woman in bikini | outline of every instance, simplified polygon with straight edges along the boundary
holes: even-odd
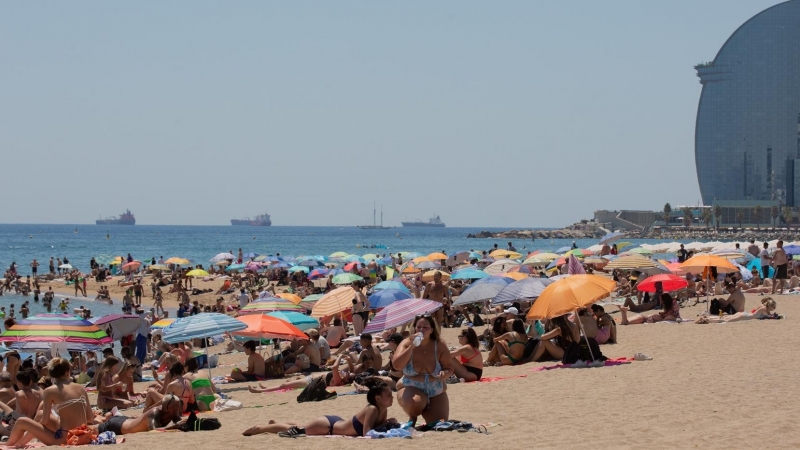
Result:
[[[98,373],[97,382],[97,390],[98,394],[97,403],[97,407],[103,410],[110,410],[116,407],[119,409],[126,409],[135,406],[135,402],[129,400],[120,394],[123,383],[119,381],[115,382],[113,373],[114,369],[120,362],[115,356],[109,356],[104,361]]]
[[[185,366],[179,362],[174,362],[168,373],[168,378],[164,381],[163,386],[160,391],[155,389],[148,390],[145,402],[145,410],[158,406],[166,394],[173,394],[181,400],[184,408],[185,413],[190,403],[195,403],[194,393],[192,388],[191,381],[184,377],[185,371]]]
[[[516,365],[522,362],[525,346],[528,339],[524,324],[521,319],[515,319],[512,323],[512,330],[494,339],[496,353],[489,356],[489,362],[497,366],[508,365]]]
[[[565,351],[572,342],[580,342],[580,332],[577,325],[568,320],[567,315],[563,315],[550,320],[547,327],[548,331],[541,335],[540,340],[531,356],[531,361],[559,360],[563,359]]]
[[[399,405],[403,408],[412,422],[416,423],[417,418],[420,414],[429,423],[449,419],[449,399],[447,395],[445,381],[453,374],[452,359],[446,342],[440,338],[439,331],[432,317],[428,314],[415,317],[413,326],[416,333],[403,341],[396,351],[392,359],[393,367],[402,368],[403,376],[397,386],[397,396]],[[420,344],[415,347],[413,341],[418,337],[422,338]]]
[[[779,318],[775,313],[776,304],[775,300],[770,297],[766,297],[761,300],[762,305],[748,312],[742,312],[731,315],[720,317],[704,315],[695,322],[699,324],[718,323],[726,323],[757,319]]]
[[[71,381],[70,376],[71,364],[67,360],[60,358],[55,358],[48,363],[49,374],[54,384],[42,391],[43,403],[43,410],[51,413],[42,415],[41,422],[28,418],[20,418],[16,422],[6,445],[11,446],[23,446],[35,438],[47,446],[54,445],[65,445],[67,438],[67,431],[80,427],[94,420],[94,415],[91,408],[89,399],[84,387]]]
[[[457,378],[463,379],[467,382],[479,381],[482,375],[483,369],[483,360],[481,356],[479,340],[475,331],[471,328],[466,328],[460,332],[458,339],[461,347],[452,352],[454,372]]]
[[[190,358],[186,363],[187,373],[183,376],[188,380],[190,380],[192,389],[196,400],[199,411],[211,411],[217,398],[216,395],[216,388],[208,377],[198,373],[199,366],[195,358]]]
[[[389,408],[393,403],[393,397],[392,392],[388,385],[379,379],[372,377],[364,381],[364,386],[368,388],[367,397],[368,405],[356,414],[349,420],[333,415],[323,416],[304,424],[293,422],[277,423],[271,419],[267,425],[259,425],[251,427],[244,431],[242,435],[249,436],[266,433],[276,433],[282,437],[294,437],[304,435],[332,435],[358,437],[364,437],[371,430],[377,427],[386,425],[396,421],[387,417]]]
[[[146,394],[147,393],[138,393],[134,391],[134,382],[133,375],[136,369],[136,366],[127,361],[124,361],[120,370],[113,378],[114,384],[118,384],[119,386],[115,391],[115,396],[119,398],[126,399],[137,405]]]
[[[620,325],[630,325],[648,323],[653,323],[663,321],[675,321],[680,319],[680,306],[678,302],[673,299],[671,295],[664,293],[661,296],[662,311],[659,312],[650,316],[646,316],[638,314],[630,316],[626,313],[630,310],[623,306],[618,306],[621,316]]]

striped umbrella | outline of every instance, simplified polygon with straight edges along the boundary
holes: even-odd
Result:
[[[307,315],[295,312],[287,311],[274,311],[265,315],[282,320],[296,327],[301,331],[305,331],[310,329],[319,327],[319,321],[316,319]]]
[[[364,333],[376,333],[405,324],[414,320],[415,316],[422,314],[429,314],[444,306],[440,303],[435,301],[413,298],[411,298],[393,303],[376,314],[364,330]]]
[[[167,327],[173,323],[176,319],[174,318],[166,318],[155,322],[155,323],[151,324],[151,329],[162,329]]]
[[[265,297],[265,298],[252,302],[239,310],[239,314],[243,314],[264,313],[274,311],[290,311],[301,312],[305,310],[304,306],[296,305],[288,300],[278,297]]]
[[[216,313],[204,313],[182,318],[174,322],[164,330],[163,340],[168,343],[173,343],[189,341],[196,338],[204,338],[230,332],[242,330],[248,327],[244,323],[224,314]]]
[[[80,346],[92,346],[96,347],[114,342],[104,331],[96,325],[88,321],[73,315],[59,314],[40,314],[27,319],[22,319],[0,336],[0,342],[28,344],[48,344],[59,343],[76,344]]]
[[[307,336],[297,327],[288,322],[276,317],[261,314],[239,317],[233,320],[239,321],[246,326],[243,329],[230,333],[234,335],[261,341],[263,339],[307,339]]]
[[[334,276],[333,280],[332,280],[334,284],[350,284],[356,281],[364,280],[361,276],[350,273],[343,273],[338,275]]]
[[[355,291],[352,287],[344,286],[330,291],[317,301],[312,310],[312,317],[322,317],[331,316],[353,307],[352,301],[355,297]]]
[[[328,269],[320,268],[316,269],[315,269],[309,273],[308,278],[308,279],[313,280],[324,278],[328,276]]]
[[[276,297],[281,298],[287,300],[296,305],[297,305],[302,302],[302,298],[296,294],[285,292],[284,293],[280,293],[276,295]]]
[[[304,307],[306,310],[311,311],[316,302],[323,297],[323,294],[313,294],[305,297],[301,300],[300,306]]]
[[[541,294],[548,285],[552,284],[551,280],[543,278],[527,278],[508,285],[497,294],[492,303],[494,305],[518,301],[535,299]]]
[[[621,269],[626,270],[648,268],[656,267],[656,262],[643,256],[637,255],[618,257],[607,264],[604,269],[608,271],[615,269]]]

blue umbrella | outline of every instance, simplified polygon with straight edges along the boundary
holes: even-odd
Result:
[[[318,320],[312,317],[293,311],[274,311],[266,314],[266,315],[274,317],[287,322],[293,325],[302,331],[305,331],[319,326]]]
[[[762,269],[760,263],[760,259],[754,259],[747,264],[747,268],[752,271],[754,268],[759,271],[762,279],[767,278],[771,278],[774,273],[774,269],[771,267],[768,268],[768,274],[763,274]]]
[[[464,305],[468,304],[481,302],[492,299],[501,291],[506,287],[500,284],[488,283],[478,284],[476,281],[473,286],[463,292],[453,303],[454,306]],[[485,281],[490,279],[488,278],[478,281]]]
[[[492,276],[482,279],[476,280],[467,287],[467,291],[482,285],[487,284],[499,285],[503,288],[516,281],[514,279],[500,276]]]
[[[243,258],[251,259],[259,256],[259,254],[251,252],[250,252],[243,254]]]
[[[231,271],[239,270],[243,270],[246,266],[246,264],[242,264],[244,263],[240,264],[233,264],[229,266],[225,269],[226,272]]]
[[[356,255],[351,255],[344,259],[344,261],[349,262],[353,262],[364,263],[366,262],[363,258]]]
[[[289,273],[293,273],[301,271],[309,274],[310,268],[305,266],[301,265],[300,266],[296,266],[292,267],[288,270]]]
[[[408,288],[400,282],[396,281],[390,281],[384,281],[377,284],[373,287],[373,291],[386,290],[390,289],[393,290],[404,290],[407,292],[409,292]]]
[[[373,309],[384,308],[397,301],[408,299],[413,297],[407,290],[395,289],[385,289],[376,291],[371,295],[369,296],[370,308]]]
[[[570,246],[565,246],[555,250],[554,254],[555,253],[564,253],[572,249],[572,247]]]
[[[599,244],[603,245],[612,243],[622,238],[625,235],[621,232],[612,232],[607,234],[600,239]]]
[[[163,329],[163,341],[170,343],[184,342],[197,338],[204,338],[222,334],[226,332],[238,331],[247,328],[247,325],[242,322],[224,314],[216,313],[204,313],[178,319],[167,327]]]
[[[293,266],[289,263],[285,262],[279,262],[275,264],[273,264],[269,267],[272,268],[288,268]]]
[[[310,267],[317,267],[324,266],[324,264],[316,260],[310,259],[306,259],[308,260],[303,260],[298,263],[298,265]]]
[[[543,278],[526,278],[512,283],[499,292],[492,302],[493,305],[513,302],[523,300],[529,300],[537,298],[544,290],[549,285],[554,281]]]
[[[482,270],[470,268],[464,268],[466,269],[459,270],[453,273],[450,280],[461,279],[482,279],[490,277],[490,275]]]
[[[789,244],[782,247],[787,254],[798,255],[800,254],[800,246],[795,244]]]

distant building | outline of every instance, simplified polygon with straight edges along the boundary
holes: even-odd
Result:
[[[698,179],[703,203],[710,206],[716,201],[775,201],[791,206],[800,206],[800,117],[800,0],[791,0],[766,9],[740,26],[728,39],[711,62],[699,64],[695,68],[703,86],[696,119],[695,154]]]

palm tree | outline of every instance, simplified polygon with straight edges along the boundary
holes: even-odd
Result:
[[[744,219],[744,209],[742,208],[737,208],[736,211],[735,216],[741,230],[743,228],[742,224]]]
[[[664,216],[664,220],[667,228],[668,227],[669,227],[670,220],[670,216],[672,209],[670,204],[666,203],[663,209]]]
[[[716,228],[718,232],[720,224],[721,223],[722,213],[722,207],[719,205],[714,205],[713,208],[713,214],[716,219]]]
[[[774,229],[776,226],[776,221],[779,216],[779,208],[776,204],[771,207],[771,211],[772,223]]]
[[[757,225],[757,229],[761,230],[760,229],[760,225],[761,217],[763,213],[763,207],[760,205],[756,205],[753,209],[753,210],[755,217],[755,221]]]
[[[792,208],[788,206],[784,206],[782,209],[783,217],[784,220],[787,225],[788,229],[791,230],[791,226],[793,219],[793,212]]]
[[[708,231],[709,227],[711,221],[713,216],[712,212],[710,208],[703,208],[702,213],[702,219],[706,226],[706,231]]]
[[[685,206],[681,208],[682,214],[683,212],[684,226],[687,227],[687,228],[691,226],[693,221],[693,213],[691,209],[691,208]]]

